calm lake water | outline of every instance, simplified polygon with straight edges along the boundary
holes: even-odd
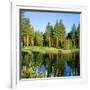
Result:
[[[51,54],[44,54],[32,52],[34,53],[30,54],[23,52],[21,56],[22,56],[21,59],[21,71],[24,65],[25,66],[26,66],[28,70],[31,66],[33,72],[36,73],[36,71],[39,75],[44,74],[46,78],[47,77],[58,77],[73,76],[80,76],[80,57],[79,52],[77,52],[66,54],[60,54],[62,53],[54,54],[49,53]],[[25,78],[31,78],[33,77],[29,75],[28,77],[27,74],[25,74],[26,76],[23,78],[27,77]],[[41,77],[42,79],[42,76],[38,76],[35,78]],[[22,78],[24,77],[22,76],[21,76]],[[28,71],[25,72],[27,73]]]

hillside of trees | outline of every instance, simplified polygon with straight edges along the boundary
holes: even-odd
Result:
[[[76,48],[80,48],[80,24],[78,24],[77,28],[75,24],[72,24],[71,29],[72,30],[68,33],[66,33],[67,28],[65,28],[65,26],[62,20],[63,19],[57,20],[56,21],[56,22],[54,26],[53,27],[49,21],[47,24],[45,30],[45,32],[39,32],[42,30],[38,30],[38,31],[34,29],[34,28],[31,24],[29,18],[26,18],[24,15],[24,13],[21,13],[20,23],[21,39],[21,47],[37,46],[42,47],[54,47],[60,49],[69,49]],[[41,23],[40,21],[39,23]]]

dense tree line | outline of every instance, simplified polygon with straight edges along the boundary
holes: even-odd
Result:
[[[54,26],[53,27],[49,21],[47,25],[46,24],[45,32],[40,32],[40,30],[36,31],[30,23],[29,19],[25,17],[23,11],[21,14],[21,43],[22,47],[35,46],[44,46],[51,47],[62,48],[67,49],[76,48],[80,48],[80,24],[78,24],[77,28],[75,24],[73,24],[70,32],[66,34],[66,29],[64,25],[62,20],[58,21],[57,19],[56,22]]]

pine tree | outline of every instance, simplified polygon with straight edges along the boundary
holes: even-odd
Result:
[[[43,33],[39,31],[38,31],[36,32],[35,33],[35,45],[38,46],[43,46]]]
[[[51,47],[52,43],[52,27],[50,23],[48,21],[48,25],[46,27],[45,34],[45,38],[46,46],[47,46]]]
[[[22,12],[21,15],[21,26],[20,24],[21,28],[21,42],[22,42],[24,47],[28,46],[26,47],[30,46],[28,45],[33,46],[34,44],[34,30],[31,24],[30,23],[29,19],[24,16],[24,12]]]
[[[76,38],[75,39],[76,35],[76,28],[75,24],[73,24],[71,32],[71,34],[72,46],[74,48],[76,48],[75,42]]]
[[[80,48],[80,22],[77,27],[76,36],[76,47],[79,48]]]
[[[65,31],[65,27],[62,21],[63,20],[60,20],[59,24],[57,19],[55,26],[54,27],[54,33],[55,31],[54,36],[56,43],[55,44],[57,45],[54,45],[58,48],[64,48],[64,44],[66,35]]]

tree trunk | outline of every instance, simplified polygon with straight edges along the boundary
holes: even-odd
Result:
[[[74,49],[75,47],[75,39],[74,41]]]
[[[25,37],[24,35],[23,45],[25,48]]]
[[[49,48],[51,45],[50,36],[49,39]]]
[[[58,49],[58,37],[56,40],[56,46]]]
[[[29,42],[29,38],[27,34],[27,41],[26,45],[28,48]]]

